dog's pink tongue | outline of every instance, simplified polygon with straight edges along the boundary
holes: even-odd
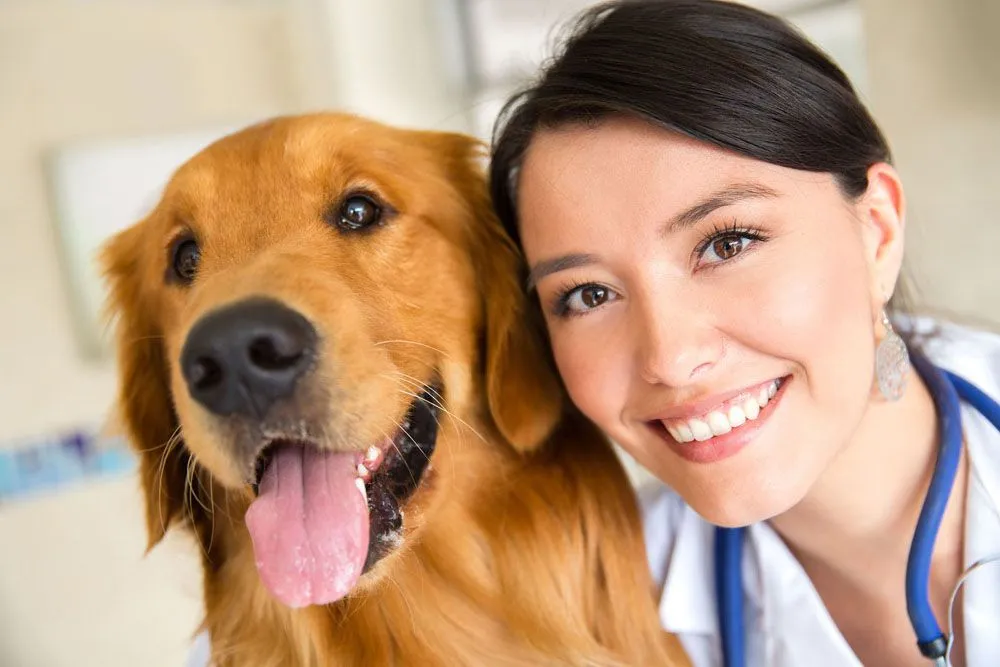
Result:
[[[293,608],[331,603],[341,598],[353,588],[362,571],[368,550],[369,520],[366,499],[356,484],[356,454],[322,452],[313,448],[288,445],[277,450],[260,483],[258,496],[246,513],[245,519],[252,541],[257,566],[262,582],[277,599]]]

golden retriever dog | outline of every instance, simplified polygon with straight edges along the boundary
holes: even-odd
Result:
[[[205,621],[215,666],[686,665],[679,643],[659,626],[634,492],[608,441],[569,406],[523,292],[521,260],[490,211],[479,142],[457,134],[398,129],[346,114],[316,114],[269,120],[217,141],[177,170],[151,214],[108,241],[103,257],[117,333],[121,414],[131,443],[138,455],[151,549],[174,524],[193,533],[203,552]]]

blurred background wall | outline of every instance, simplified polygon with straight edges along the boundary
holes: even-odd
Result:
[[[64,244],[50,164],[66,148],[140,137],[219,132],[277,114],[328,108],[348,109],[392,123],[471,132],[486,138],[500,101],[523,80],[551,46],[553,25],[589,2],[573,0],[0,0],[0,328],[0,453],[26,450],[70,430],[97,430],[108,416],[115,390],[111,360],[88,349],[73,267],[80,261]],[[999,266],[992,252],[1000,243],[1000,3],[995,0],[756,0],[753,4],[784,13],[833,54],[855,80],[889,136],[910,195],[910,263],[924,308],[1000,325]],[[199,618],[200,585],[195,545],[176,535],[145,557],[141,499],[128,472],[72,481],[32,495],[0,495],[0,665],[13,667],[182,666]],[[113,196],[116,183],[102,184]]]

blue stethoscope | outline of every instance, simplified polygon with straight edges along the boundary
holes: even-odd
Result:
[[[939,368],[918,354],[912,354],[912,364],[932,393],[939,418],[939,435],[941,444],[928,492],[924,502],[910,548],[905,581],[908,614],[917,638],[917,645],[923,655],[938,665],[945,665],[949,641],[938,625],[931,608],[927,591],[933,547],[950,494],[961,455],[962,439],[960,400],[967,402],[985,417],[994,427],[1000,430],[1000,405],[972,384],[957,375]],[[715,573],[718,596],[718,613],[725,667],[745,667],[745,639],[743,610],[742,557],[745,528],[726,528],[718,527],[715,536]]]

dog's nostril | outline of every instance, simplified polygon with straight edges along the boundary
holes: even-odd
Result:
[[[303,354],[303,345],[299,344],[290,337],[280,336],[259,336],[250,343],[249,350],[249,355],[251,363],[258,368],[264,370],[283,370],[293,366],[300,360]]]
[[[311,360],[316,352],[317,331],[304,316],[278,302],[265,299],[248,299],[211,312],[202,317],[190,330],[181,353],[180,366],[192,398],[214,414],[226,416],[236,414],[260,420],[275,402],[293,396],[299,379],[309,372]]]
[[[211,388],[218,385],[222,380],[222,369],[218,362],[211,358],[207,357],[200,357],[194,361],[191,365],[188,372],[188,381],[193,388],[202,390]]]

